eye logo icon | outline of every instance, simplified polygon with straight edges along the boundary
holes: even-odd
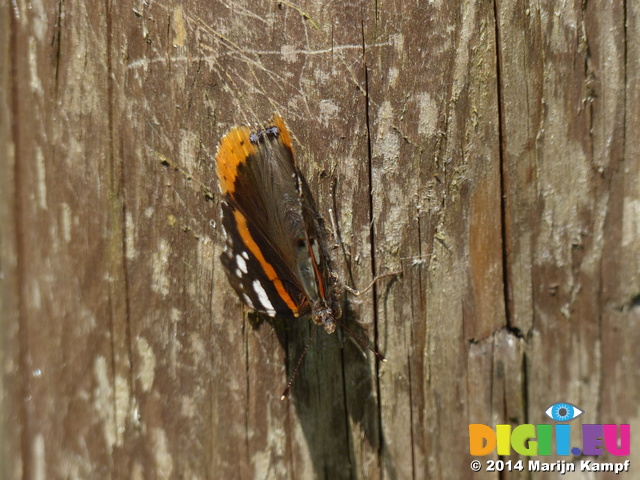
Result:
[[[574,405],[564,402],[558,402],[560,403],[555,403],[548,407],[545,413],[548,417],[557,422],[564,422],[571,421],[580,416],[585,412]]]

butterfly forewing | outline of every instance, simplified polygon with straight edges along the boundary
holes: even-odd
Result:
[[[272,316],[288,317],[298,317],[309,313],[310,306],[299,271],[301,249],[305,249],[305,228],[300,196],[289,136],[280,118],[274,116],[274,124],[281,123],[281,127],[273,126],[252,132],[248,127],[237,127],[230,130],[221,141],[217,155],[217,170],[223,196],[222,215],[226,236],[226,247],[221,260],[231,284],[236,292],[249,307]],[[283,128],[287,136],[282,136]]]

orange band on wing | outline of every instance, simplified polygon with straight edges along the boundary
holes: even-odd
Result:
[[[299,310],[296,304],[292,299],[284,287],[275,270],[271,264],[267,262],[259,247],[252,237],[248,229],[246,219],[238,210],[233,211],[238,231],[245,245],[256,258],[263,268],[268,278],[272,282],[281,298],[290,309],[295,316],[299,317]]]
[[[272,116],[271,122],[273,126],[278,127],[280,140],[290,149],[293,151],[291,139],[289,132],[284,122],[280,116],[276,113]]]
[[[216,156],[217,166],[217,174],[219,181],[221,190],[224,195],[229,194],[233,194],[235,190],[235,182],[237,175],[238,166],[246,161],[248,156],[257,152],[257,147],[250,142],[250,132],[249,128],[245,126],[232,128],[220,141]]]

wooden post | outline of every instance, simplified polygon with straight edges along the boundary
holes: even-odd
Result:
[[[471,472],[468,424],[552,423],[543,413],[552,402],[569,401],[586,412],[579,422],[629,424],[637,436],[640,387],[640,113],[640,7],[636,2],[403,2],[399,1],[305,2],[63,2],[15,0],[0,5],[0,331],[2,368],[0,477],[9,479],[80,478],[399,478],[529,478],[529,472]],[[213,163],[217,142],[231,125],[266,120],[279,111],[292,132],[296,156],[329,226],[332,209],[341,243],[334,256],[346,284],[362,288],[375,275],[402,269],[401,277],[381,280],[371,292],[345,303],[345,323],[370,338],[390,362],[383,366],[342,334],[317,333],[288,401],[278,399],[310,333],[309,321],[269,321],[246,310],[230,288],[220,265],[219,199]]]

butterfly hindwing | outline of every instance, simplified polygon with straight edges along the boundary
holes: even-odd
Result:
[[[222,263],[231,285],[247,306],[268,315],[289,318],[298,317],[308,313],[309,306],[303,291],[291,278],[291,274],[270,252],[267,240],[238,211],[234,211],[227,203],[222,202],[223,224],[227,237],[225,250],[221,256]],[[246,241],[247,235],[250,235],[250,242]]]

